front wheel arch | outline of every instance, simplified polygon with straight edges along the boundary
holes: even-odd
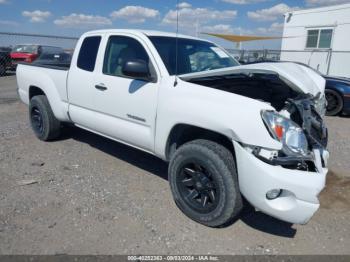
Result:
[[[227,136],[221,133],[213,131],[209,129],[204,128],[187,124],[176,124],[171,130],[169,134],[167,139],[165,152],[166,158],[169,161],[174,153],[179,147],[188,142],[198,139],[203,139],[218,143],[218,144],[222,145],[230,151],[234,156],[235,154],[233,144],[231,139]]]

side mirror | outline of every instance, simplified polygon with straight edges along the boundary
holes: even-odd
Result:
[[[152,79],[148,65],[145,60],[137,59],[132,59],[130,60],[125,62],[122,68],[122,72],[125,76],[139,80],[150,81],[152,81]]]

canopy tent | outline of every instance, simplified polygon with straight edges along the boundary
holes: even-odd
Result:
[[[277,39],[281,39],[284,37],[279,37],[261,36],[251,36],[233,35],[224,34],[206,33],[201,33],[204,34],[221,38],[229,41],[238,43],[241,42],[253,41],[260,40],[270,40]]]

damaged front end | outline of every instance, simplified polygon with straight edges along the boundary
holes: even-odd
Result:
[[[325,80],[314,72],[301,66],[290,63],[279,63],[278,65],[272,64],[251,65],[250,67],[243,66],[230,70],[211,72],[206,72],[182,76],[181,79],[188,82],[245,97],[242,103],[236,103],[235,110],[243,110],[250,111],[254,107],[254,118],[242,118],[235,124],[251,128],[252,124],[258,122],[257,127],[266,129],[264,133],[270,142],[262,144],[256,141],[255,137],[251,140],[240,133],[240,137],[233,139],[240,191],[247,201],[258,210],[289,223],[303,224],[307,223],[320,206],[318,196],[325,186],[329,154],[326,149],[328,140],[327,129],[322,118],[325,111],[324,89],[325,85]],[[260,107],[256,108],[256,101],[250,107],[246,97],[259,102]],[[255,135],[254,131],[250,133],[251,137]],[[266,141],[265,137],[260,139]]]
[[[256,157],[265,162],[274,165],[279,165],[287,168],[315,172],[321,172],[327,166],[328,154],[326,150],[328,139],[328,132],[323,120],[317,110],[317,105],[319,98],[316,99],[310,95],[302,95],[293,99],[288,99],[283,109],[278,113],[275,111],[262,111],[262,118],[271,136],[282,143],[282,150],[278,151],[271,151],[260,148],[254,148],[252,152]]]
[[[250,98],[270,105],[275,110],[262,110],[261,117],[271,137],[282,144],[282,150],[265,148],[246,143],[242,143],[245,149],[252,153],[259,159],[274,166],[281,166],[285,168],[303,171],[322,172],[327,165],[328,153],[326,149],[328,138],[327,129],[322,118],[325,114],[326,104],[324,93],[325,79],[313,71],[303,66],[291,63],[278,63],[278,65],[270,63],[236,67],[232,69],[204,72],[181,76],[185,81]]]
[[[327,129],[320,115],[317,111],[315,99],[308,95],[303,95],[295,99],[289,99],[284,107],[280,112],[274,111],[262,111],[262,118],[271,136],[282,144],[281,150],[274,150],[258,147],[240,146],[235,143],[237,157],[239,165],[239,175],[241,192],[254,207],[265,213],[288,222],[300,224],[306,224],[320,207],[318,197],[325,185],[329,154],[326,149],[328,137]],[[257,183],[252,188],[252,183]],[[249,175],[253,173],[258,175]]]
[[[311,95],[308,95],[303,98],[297,99],[289,99],[286,105],[285,110],[289,112],[292,120],[298,124],[302,128],[305,133],[310,144],[311,148],[326,148],[328,141],[328,134],[327,129],[321,116],[317,110],[316,106],[316,102]]]

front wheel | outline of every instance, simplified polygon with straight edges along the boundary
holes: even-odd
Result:
[[[59,120],[57,120],[53,113],[47,98],[45,95],[39,95],[34,97],[30,100],[29,111],[29,115],[32,128],[36,136],[41,140],[46,141],[56,139],[60,134],[61,128],[61,124]]]
[[[235,219],[242,209],[242,200],[238,185],[238,180],[234,160],[230,151],[223,146],[211,141],[205,140],[195,140],[180,147],[174,154],[170,162],[168,175],[171,188],[175,202],[185,215],[198,222],[207,226],[214,227],[220,227],[228,224]]]

